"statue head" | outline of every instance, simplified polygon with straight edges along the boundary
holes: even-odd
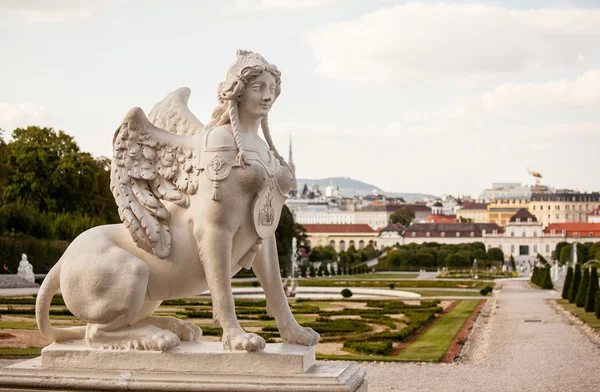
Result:
[[[244,151],[240,135],[239,114],[239,106],[247,86],[255,79],[267,73],[271,75],[274,79],[273,103],[281,93],[281,74],[275,65],[268,63],[260,54],[244,50],[238,50],[236,54],[237,58],[235,62],[230,66],[226,74],[225,80],[219,84],[217,92],[219,104],[214,110],[206,128],[208,130],[221,125],[230,124],[233,132],[238,149],[242,152]],[[266,111],[261,120],[261,127],[268,145],[278,159],[282,159],[275,147],[272,141],[268,124],[268,116]]]
[[[22,253],[22,260],[23,260],[27,261],[28,259],[27,260],[27,255],[24,253]]]

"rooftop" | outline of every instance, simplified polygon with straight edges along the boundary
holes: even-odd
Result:
[[[303,224],[308,234],[317,233],[377,233],[378,231],[372,228],[367,224]]]

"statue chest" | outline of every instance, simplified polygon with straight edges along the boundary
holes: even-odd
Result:
[[[289,169],[279,163],[271,151],[259,151],[247,149],[245,153],[247,166],[243,169],[236,164],[237,149],[211,151],[211,149],[206,149],[201,155],[201,166],[203,174],[213,182],[213,202],[220,203],[225,202],[237,195],[230,194],[232,191],[241,192],[253,198],[250,214],[254,228],[259,237],[263,239],[271,236],[277,228],[284,202],[287,198],[286,194],[293,185],[295,181]],[[223,181],[227,178],[228,187],[223,187]]]

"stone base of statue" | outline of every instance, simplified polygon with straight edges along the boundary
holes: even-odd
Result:
[[[132,390],[147,391],[282,391],[333,391],[367,392],[366,372],[351,362],[315,361],[315,348],[288,344],[268,344],[264,352],[223,352],[220,342],[183,342],[180,346],[166,352],[110,350],[100,350],[87,347],[82,340],[59,344],[55,343],[43,349],[41,356],[0,370],[0,391],[20,389],[31,391],[43,390],[64,391],[128,391]]]

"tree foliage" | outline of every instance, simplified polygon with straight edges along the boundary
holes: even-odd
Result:
[[[597,267],[591,267],[590,278],[588,290],[586,295],[585,306],[585,312],[593,312],[595,308],[596,304],[596,299],[599,289],[599,280]]]
[[[395,212],[390,215],[390,223],[399,223],[407,228],[415,218],[415,212],[409,207],[405,206],[395,211]]]
[[[562,298],[564,299],[568,299],[569,297],[570,288],[573,280],[573,269],[574,268],[570,267],[568,269],[563,287],[562,294]]]
[[[590,281],[590,273],[589,268],[583,268],[583,274],[575,300],[576,307],[584,307]]]
[[[569,295],[568,299],[570,303],[574,303],[578,292],[581,281],[581,266],[580,264],[576,264],[574,271],[573,279],[569,288]]]
[[[501,248],[490,248],[487,252],[487,259],[489,260],[504,261],[504,254]]]
[[[13,130],[13,140],[7,144],[0,142],[0,197],[2,204],[0,211],[0,233],[14,237],[25,236],[48,239],[70,240],[86,229],[101,224],[119,222],[116,204],[110,190],[110,161],[106,158],[94,159],[89,153],[81,152],[73,138],[62,131],[55,132],[52,128],[26,127]]]

